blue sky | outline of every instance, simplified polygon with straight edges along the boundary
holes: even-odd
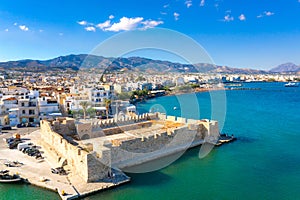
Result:
[[[69,54],[88,53],[100,43],[121,32],[138,29],[147,29],[157,27],[171,29],[187,35],[199,43],[210,55],[216,64],[240,67],[263,69],[268,69],[282,63],[289,62],[300,64],[300,0],[242,0],[238,1],[228,0],[139,0],[126,0],[104,1],[100,0],[72,1],[61,1],[55,0],[49,1],[1,0],[0,7],[0,61],[12,60],[29,58],[34,59],[46,59]],[[159,50],[156,54],[152,52],[148,55],[144,52],[142,56],[160,59]],[[169,59],[173,59],[171,55]]]

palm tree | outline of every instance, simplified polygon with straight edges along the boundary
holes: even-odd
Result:
[[[106,116],[108,120],[108,113],[109,107],[111,103],[111,100],[109,99],[104,99],[106,110]]]
[[[91,104],[87,101],[81,101],[79,104],[82,108],[83,109],[84,119],[86,119],[86,115],[87,107]]]

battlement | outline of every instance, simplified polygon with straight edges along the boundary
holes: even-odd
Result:
[[[189,119],[173,116],[169,116],[159,113],[149,113],[133,117],[125,117],[117,119],[99,120],[86,120],[76,121],[71,118],[59,118],[54,121],[49,121],[43,120],[41,123],[41,139],[50,152],[53,152],[59,164],[70,166],[72,172],[80,175],[86,182],[90,182],[105,178],[111,173],[111,166],[119,168],[131,166],[156,159],[173,153],[179,150],[185,150],[194,145],[199,145],[203,143],[207,137],[211,139],[217,139],[219,136],[218,121]]]

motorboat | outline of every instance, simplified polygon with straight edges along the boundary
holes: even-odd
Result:
[[[299,84],[294,82],[289,82],[284,85],[286,87],[299,87]]]

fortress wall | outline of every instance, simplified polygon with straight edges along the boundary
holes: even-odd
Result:
[[[51,126],[49,122],[43,120],[41,123],[41,138],[43,142],[47,144],[46,150],[47,148],[54,153],[57,163],[62,163],[66,160],[66,164],[71,168],[72,173],[78,174],[81,177],[87,182],[90,182],[98,180],[107,176],[107,167],[106,167],[100,163],[98,157],[93,153],[89,153],[85,150],[71,144],[59,134],[53,131]],[[96,168],[99,170],[94,172],[100,171],[104,173],[92,173],[92,169],[95,170]]]
[[[174,116],[167,116],[167,119],[166,120],[175,122],[176,121],[176,117]]]
[[[153,124],[152,123],[151,121],[147,121],[145,122],[144,122],[136,124],[131,124],[122,126],[118,126],[110,128],[104,129],[103,131],[105,135],[110,135],[122,133],[122,132],[127,131],[143,128],[149,127]]]
[[[144,158],[148,153],[151,153],[162,149],[168,143],[172,140],[173,136],[168,136],[166,132],[162,133],[163,134],[147,137],[149,138],[136,138],[129,140],[128,140],[121,142],[119,146],[110,146],[111,152],[111,156],[112,164],[115,165],[121,162],[127,161],[128,160],[132,160],[140,158]]]
[[[209,126],[210,132],[210,136],[217,137],[219,136],[219,129],[218,122],[216,121],[210,121]]]
[[[162,120],[166,120],[167,118],[166,114],[164,113],[158,113],[158,119]]]
[[[177,116],[176,122],[177,122],[181,123],[186,124],[187,122],[186,118],[178,117]]]
[[[76,124],[76,128],[77,132],[78,135],[81,140],[95,138],[103,136],[105,136],[105,135],[101,127],[93,125],[94,124],[88,123],[83,123],[79,124]]]
[[[112,118],[114,119],[99,120],[98,122],[94,122],[93,125],[93,126],[97,127],[98,126],[102,128],[108,128],[117,126],[133,124],[139,122],[158,119],[158,113],[145,113],[145,114],[134,116],[125,116],[122,118],[118,119]]]
[[[55,121],[53,121],[53,129],[55,132],[59,132],[59,133],[68,135],[72,135],[76,134],[76,128],[74,123],[74,119],[68,118],[57,118],[57,120]]]
[[[41,132],[42,140],[50,146],[51,150],[56,153],[57,161],[58,163],[65,159],[70,167],[73,173],[77,173],[87,182],[95,181],[107,177],[111,170],[110,166],[112,165],[118,167],[135,165],[155,158],[156,159],[179,148],[184,149],[189,147],[193,141],[199,142],[205,138],[206,136],[219,134],[218,124],[216,121],[200,120],[188,120],[184,118],[168,116],[161,114],[150,115],[146,115],[137,116],[133,118],[128,118],[128,120],[136,120],[144,123],[134,124],[129,124],[121,127],[115,126],[102,130],[101,126],[102,122],[95,124],[84,125],[78,129],[79,131],[86,132],[93,134],[93,129],[100,130],[107,134],[116,134],[128,130],[138,129],[144,127],[149,127],[153,123],[150,121],[142,121],[154,117],[161,119],[169,119],[175,122],[189,122],[185,125],[177,128],[169,128],[164,131],[154,133],[150,136],[130,139],[124,141],[120,140],[112,141],[113,145],[109,144],[104,145],[100,144],[92,148],[94,151],[90,153],[71,144],[59,134],[53,130],[49,122],[43,120],[41,124]],[[113,118],[104,122],[108,125],[116,122]],[[54,122],[54,127],[59,125]]]
[[[147,138],[137,138],[120,142],[118,146],[108,146],[111,150],[112,165],[119,167],[119,165],[123,166],[124,162],[127,162],[127,165],[131,166],[151,158],[154,154],[158,158],[163,153],[167,150],[180,148],[185,149],[189,148],[192,143],[196,141],[200,141],[204,139],[204,134],[207,132],[202,124],[198,124],[198,127],[195,129],[191,129],[188,127],[181,127],[169,130],[160,134],[156,134]]]

